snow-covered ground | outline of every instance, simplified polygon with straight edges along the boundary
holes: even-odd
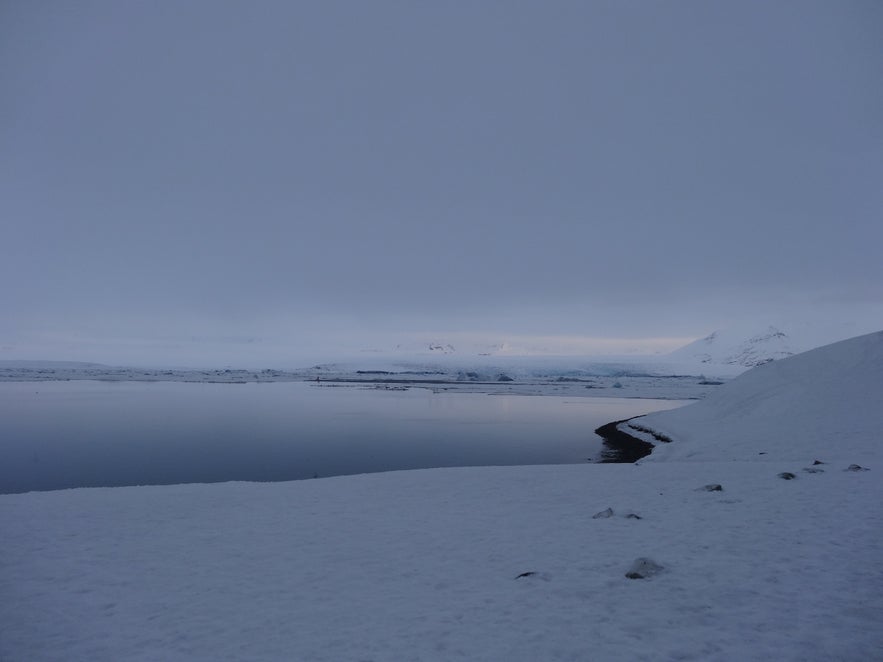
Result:
[[[158,381],[224,383],[312,381],[330,385],[393,389],[426,388],[437,392],[448,391],[472,393],[538,395],[556,395],[572,397],[658,398],[667,399],[699,399],[712,391],[726,378],[703,375],[700,371],[678,374],[663,366],[638,361],[580,359],[572,357],[508,357],[504,359],[486,357],[420,359],[393,361],[373,357],[360,360],[318,364],[302,369],[162,369],[106,366],[98,364],[54,362],[0,362],[0,382],[97,380],[104,381]]]
[[[574,354],[529,353],[530,347],[516,351],[506,345],[455,347],[452,343],[442,341],[396,347],[388,351],[376,350],[338,355],[331,361],[321,361],[294,367],[262,367],[235,365],[211,368],[114,366],[84,362],[0,360],[0,381],[102,380],[107,381],[170,381],[228,383],[320,380],[352,383],[392,383],[469,392],[584,395],[589,396],[609,395],[601,392],[585,392],[592,389],[602,391],[618,382],[626,391],[608,394],[620,397],[702,398],[710,389],[692,389],[690,381],[660,383],[658,378],[697,378],[698,382],[727,380],[752,367],[859,334],[857,330],[874,328],[844,321],[801,323],[792,320],[781,326],[744,325],[720,330],[667,354],[610,354],[594,356]],[[672,393],[660,396],[667,389]]]
[[[703,402],[640,420],[675,439],[638,465],[584,465],[426,470],[271,484],[240,483],[76,490],[0,496],[0,659],[12,661],[73,660],[872,660],[883,650],[883,468],[881,396],[883,392],[883,333],[876,333],[758,368],[731,382]],[[642,579],[626,578],[637,558],[649,558],[662,569]]]
[[[860,439],[865,444],[864,453],[883,453],[883,331],[819,348],[788,358],[767,363],[745,373],[717,389],[701,402],[675,411],[655,413],[632,421],[631,426],[647,427],[678,442],[658,446],[647,460],[716,460],[748,461],[758,458],[796,461],[808,455],[846,457]]]
[[[666,363],[681,374],[697,374],[701,372],[714,374],[735,375],[767,362],[784,358],[822,346],[875,331],[880,328],[880,320],[874,321],[870,319],[860,321],[838,318],[809,320],[791,319],[765,325],[745,323],[718,330],[660,358],[661,363]]]

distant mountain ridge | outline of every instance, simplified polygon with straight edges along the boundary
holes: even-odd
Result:
[[[763,461],[800,459],[807,463],[816,458],[845,460],[840,469],[859,457],[865,460],[880,459],[882,450],[878,442],[883,416],[879,404],[883,389],[883,330],[817,348],[749,370],[722,386],[701,401],[676,410],[654,413],[633,420],[632,429],[650,431],[672,442],[657,444],[650,458],[654,460],[746,460],[763,456]]]
[[[737,331],[717,331],[670,354],[670,358],[679,361],[699,362],[704,364],[737,366],[751,368],[771,361],[789,357],[808,348],[799,346],[789,335],[776,327],[770,326],[764,330],[750,335],[746,338]]]

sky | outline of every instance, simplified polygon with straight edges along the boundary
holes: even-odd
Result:
[[[5,0],[0,12],[0,358],[180,365],[295,362],[305,357],[455,340],[463,346],[504,343],[574,353],[661,352],[735,323],[765,323],[792,316],[856,320],[864,329],[883,328],[883,77],[883,4],[875,1],[427,1],[160,0],[153,2]]]

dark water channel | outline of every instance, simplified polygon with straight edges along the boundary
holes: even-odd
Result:
[[[615,398],[489,395],[470,393],[436,393],[418,388],[401,391],[317,385],[303,382],[230,384],[71,381],[0,383],[0,493],[81,487],[228,481],[232,480],[275,481],[404,469],[455,466],[581,463],[601,456],[601,440],[592,430],[607,422],[682,405],[683,401]]]

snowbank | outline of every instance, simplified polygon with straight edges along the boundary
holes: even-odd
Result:
[[[879,326],[879,317],[875,322],[869,319],[860,321],[834,318],[806,320],[793,319],[780,321],[773,325],[741,324],[716,331],[672,352],[665,357],[671,364],[681,366],[680,374],[697,374],[697,369],[703,373],[736,375],[745,370],[773,360],[779,360],[806,351],[877,330]]]
[[[673,411],[651,414],[633,421],[631,425],[649,429],[675,440],[669,444],[659,444],[647,460],[741,460],[758,459],[799,460],[817,456],[846,460],[858,451],[865,457],[883,458],[883,331],[818,348],[798,355],[759,366],[721,386],[704,400]]]
[[[755,369],[703,403],[645,419],[668,429],[676,440],[638,465],[584,465],[426,470],[271,484],[240,483],[76,490],[0,496],[0,660],[80,660],[736,660],[870,660],[883,651],[883,487],[879,447],[880,333]],[[626,578],[639,557],[663,568],[649,579]],[[739,431],[711,427],[714,413]],[[846,470],[853,463],[870,470]]]

